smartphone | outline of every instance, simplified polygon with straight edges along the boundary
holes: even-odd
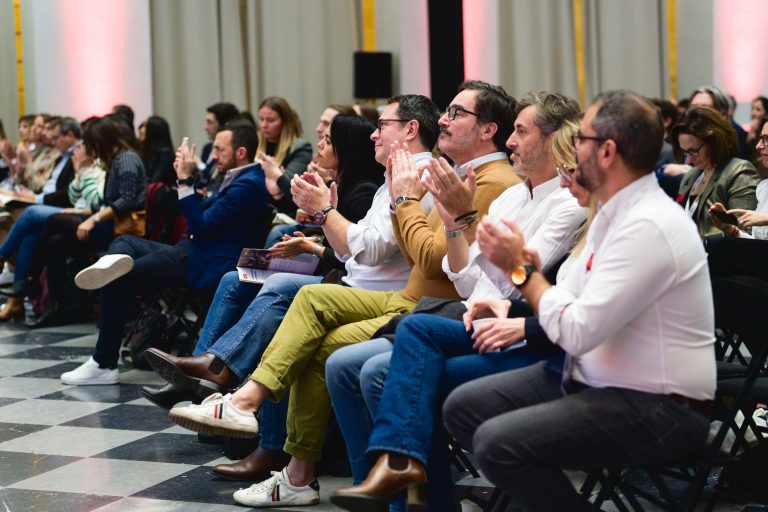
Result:
[[[734,214],[730,214],[724,211],[718,210],[712,210],[711,213],[715,216],[721,221],[727,224],[738,226],[738,218]]]

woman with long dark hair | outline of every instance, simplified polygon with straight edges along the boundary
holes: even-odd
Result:
[[[351,222],[355,222],[363,217],[370,207],[373,196],[384,180],[380,165],[374,160],[374,154],[369,148],[372,144],[369,138],[375,127],[368,120],[357,116],[339,115],[334,118],[323,138],[318,143],[318,152],[314,158],[315,163],[322,168],[330,171],[336,184],[338,200],[337,210]],[[293,238],[286,236],[283,241],[276,244],[270,249],[278,257],[292,257],[302,253],[319,253],[326,268],[321,267],[322,275],[334,268],[343,269],[343,264],[336,259],[332,250],[327,247],[318,248],[312,238],[305,238],[301,232],[296,231]],[[322,178],[316,174],[311,174],[313,180]]]
[[[47,220],[34,261],[32,276],[38,275],[47,266],[48,301],[46,310],[36,321],[26,324],[32,328],[63,324],[70,320],[61,307],[66,280],[66,260],[76,251],[80,253],[95,253],[106,249],[118,230],[127,229],[124,235],[136,230],[143,232],[143,219],[137,219],[135,213],[144,209],[146,200],[146,171],[140,158],[121,134],[122,128],[109,116],[96,119],[89,123],[82,136],[86,155],[85,166],[98,158],[108,170],[104,187],[104,206],[91,215],[71,214],[54,214]]]
[[[176,176],[173,166],[175,156],[169,124],[165,119],[159,116],[151,116],[143,123],[144,131],[144,137],[140,139],[139,148],[139,154],[145,167],[148,182],[161,182],[172,187],[176,182]]]

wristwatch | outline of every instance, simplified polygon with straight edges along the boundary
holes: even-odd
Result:
[[[528,264],[524,264],[519,266],[512,271],[510,275],[510,279],[515,286],[520,287],[526,283],[528,279],[531,274],[537,271],[536,266]]]
[[[323,225],[326,220],[328,212],[329,212],[335,208],[331,205],[330,205],[316,212],[312,216],[312,221],[314,224]]]
[[[189,186],[193,186],[195,182],[194,178],[190,176],[186,178],[177,180],[177,185],[180,186],[184,185]]]
[[[407,196],[401,196],[397,197],[394,204],[395,208],[400,204],[406,201],[411,200],[418,201],[418,198]]]

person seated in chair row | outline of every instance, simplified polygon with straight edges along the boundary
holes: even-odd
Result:
[[[118,354],[130,301],[133,296],[167,288],[188,287],[203,290],[212,289],[224,273],[234,267],[243,247],[257,246],[257,238],[271,218],[272,211],[268,203],[264,177],[259,164],[252,164],[256,148],[256,134],[252,124],[242,119],[227,124],[217,133],[213,149],[218,171],[224,178],[217,194],[202,201],[194,192],[192,175],[196,168],[194,150],[183,143],[179,148],[174,165],[178,176],[180,205],[188,222],[188,237],[172,246],[132,236],[121,236],[111,244],[107,255],[78,274],[74,281],[82,289],[101,289],[101,313],[99,335],[94,355],[76,370],[62,374],[62,382],[74,385],[118,383]]]

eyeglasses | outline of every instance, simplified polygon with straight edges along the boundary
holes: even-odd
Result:
[[[382,131],[382,129],[384,125],[383,123],[390,122],[396,122],[405,123],[410,121],[410,119],[378,119],[377,122],[377,126],[379,131]]]
[[[690,149],[683,149],[681,148],[680,150],[683,156],[697,157],[698,156],[701,149],[705,144],[706,143],[702,143],[699,147]]]
[[[479,117],[477,113],[468,110],[460,106],[456,105],[452,105],[448,107],[445,113],[449,120],[453,121],[456,117],[458,112],[462,112],[468,114]]]
[[[763,134],[757,138],[757,142],[756,145],[762,144],[764,146],[768,146],[768,134]]]
[[[586,140],[593,140],[603,142],[610,139],[607,137],[589,136],[585,136],[579,132],[571,135],[571,141],[573,146],[575,147],[583,141]]]
[[[563,164],[556,166],[556,171],[558,175],[568,183],[570,184],[574,181],[572,176],[575,171],[575,168],[568,168]]]

